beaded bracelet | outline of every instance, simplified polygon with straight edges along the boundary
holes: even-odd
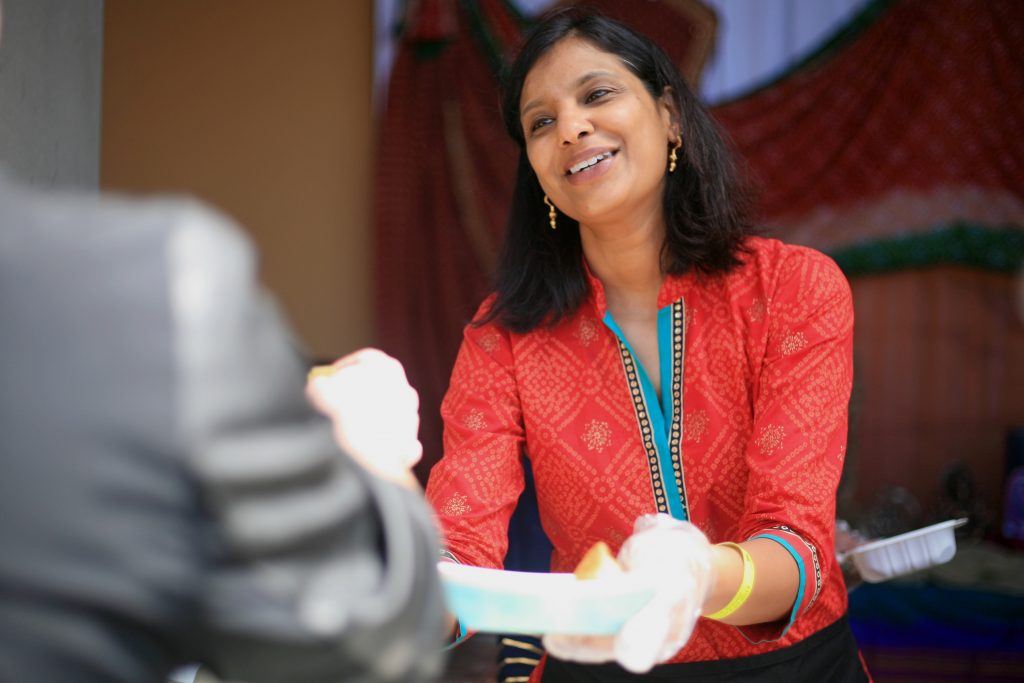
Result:
[[[731,542],[725,542],[717,545],[733,547],[741,553],[743,561],[743,573],[739,588],[730,601],[722,608],[716,612],[706,616],[710,619],[720,620],[732,614],[743,605],[752,593],[755,579],[755,565],[749,553],[739,544]]]

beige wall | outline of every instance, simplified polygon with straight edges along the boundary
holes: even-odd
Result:
[[[101,185],[104,189],[188,193],[217,206],[241,223],[257,241],[263,257],[262,273],[315,358],[330,358],[372,342],[369,270],[370,186],[372,140],[372,0],[175,0],[171,2],[105,1]]]

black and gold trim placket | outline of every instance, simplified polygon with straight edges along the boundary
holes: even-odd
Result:
[[[655,442],[655,438],[646,398],[643,392],[635,359],[624,342],[619,338],[618,345],[626,376],[628,386],[633,403],[643,446],[645,451],[651,476],[653,491],[658,512],[669,513],[660,462]]]
[[[686,309],[684,300],[680,299],[671,305],[672,322],[671,336],[672,382],[671,391],[672,419],[669,437],[669,448],[675,481],[685,515],[689,520],[689,512],[683,470],[681,446],[683,433],[683,382],[685,350]]]

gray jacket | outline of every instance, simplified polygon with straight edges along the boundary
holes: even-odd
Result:
[[[202,661],[224,678],[254,682],[415,681],[434,676],[441,665],[442,605],[436,574],[437,540],[428,512],[419,496],[371,477],[335,448],[328,422],[311,411],[303,395],[305,365],[276,309],[256,284],[254,252],[245,238],[223,218],[192,202],[173,200],[136,201],[37,194],[0,178],[0,683],[156,682],[181,662]]]

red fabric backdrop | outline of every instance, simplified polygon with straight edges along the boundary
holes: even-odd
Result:
[[[714,114],[732,136],[762,188],[762,218],[785,238],[823,248],[873,236],[920,229],[961,217],[994,225],[1024,225],[1024,56],[1024,3],[1013,0],[912,0],[901,2],[876,2],[840,39],[783,79],[751,95],[714,109]]]
[[[879,0],[830,44],[786,76],[763,89],[713,110],[761,185],[760,216],[781,238],[827,250],[872,238],[921,232],[959,220],[982,226],[1024,226],[1024,4],[1016,0]],[[498,62],[512,53],[526,22],[500,0],[423,0],[412,7],[392,75],[379,145],[375,200],[378,343],[403,362],[422,399],[423,477],[440,454],[439,406],[464,325],[487,290],[504,221],[517,154],[502,128],[494,73]],[[927,502],[942,466],[954,457],[969,461],[996,505],[1001,484],[1002,432],[1011,424],[1024,424],[1024,326],[1014,312],[1012,274],[935,270],[853,278],[858,320],[856,346],[859,407],[854,421],[856,502],[865,503],[883,482],[902,483]],[[652,35],[694,80],[713,43],[714,17],[697,1],[619,3],[605,0],[590,3]]]

